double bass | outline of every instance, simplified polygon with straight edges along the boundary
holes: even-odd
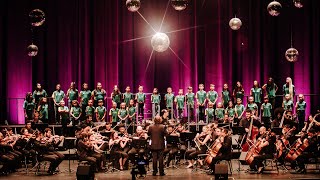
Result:
[[[249,143],[250,140],[251,144],[256,137],[259,132],[258,128],[255,126],[253,126],[253,117],[251,117],[251,123],[250,121],[249,131],[248,131],[246,143],[242,145],[242,150],[243,152],[247,152],[249,149],[250,146]]]
[[[291,162],[295,160],[296,160],[297,157],[301,155],[310,144],[309,145],[309,141],[308,138],[304,138],[302,137],[306,135],[305,134],[298,139],[296,141],[291,147],[288,153],[285,158],[285,160]]]
[[[212,164],[211,163],[213,159],[214,158],[218,155],[219,151],[220,150],[222,146],[222,142],[220,138],[222,138],[221,136],[217,138],[214,142],[212,146],[208,149],[207,154],[208,154],[204,161],[208,164]]]

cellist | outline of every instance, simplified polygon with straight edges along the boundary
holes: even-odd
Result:
[[[230,160],[232,156],[231,152],[232,146],[232,140],[230,136],[229,137],[229,133],[228,129],[223,128],[222,131],[217,131],[215,132],[218,137],[213,144],[218,141],[220,142],[222,146],[221,147],[218,152],[217,156],[213,158],[211,164],[210,162],[209,166],[211,170],[211,173],[214,174],[215,169],[214,167],[217,161],[224,160]],[[218,128],[215,130],[219,129],[220,130],[222,128]]]

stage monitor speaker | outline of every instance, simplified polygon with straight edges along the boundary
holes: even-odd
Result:
[[[77,180],[94,180],[95,175],[94,172],[93,168],[89,165],[85,164],[79,164],[77,170],[76,174],[77,178]]]
[[[224,164],[216,164],[215,167],[215,180],[227,180],[228,178],[228,165]]]

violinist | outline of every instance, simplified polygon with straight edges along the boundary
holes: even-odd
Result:
[[[303,132],[308,132],[308,130],[313,129],[317,132],[319,132],[320,128],[320,123],[316,121],[314,117],[311,115],[309,115],[307,123],[306,121],[305,124],[303,128],[302,129]]]
[[[297,127],[298,124],[297,121],[296,117],[294,116],[292,111],[291,110],[287,110],[287,112],[286,110],[284,115],[283,119],[284,117],[283,124],[285,125],[287,124],[291,126],[289,127],[295,127],[293,126]]]
[[[180,144],[179,151],[180,149],[180,154],[182,157],[180,158],[183,158],[187,149],[187,143],[185,141],[181,141],[181,138],[180,140]],[[179,137],[180,135],[180,133],[189,132],[189,131],[185,129],[185,125],[184,127],[180,122],[177,126],[177,128],[176,132],[179,133]]]
[[[109,144],[110,154],[112,156],[116,156],[116,160],[117,158],[119,160],[120,168],[121,172],[124,168],[124,165],[126,161],[128,158],[128,154],[123,151],[122,149],[126,146],[128,142],[128,138],[122,137],[120,137],[116,131],[113,131],[110,136]]]
[[[18,151],[15,149],[15,145],[18,139],[18,137],[14,136],[12,131],[12,127],[11,129],[10,127],[5,130],[5,135],[4,137],[2,133],[2,140],[0,142],[2,146],[4,149],[4,151],[13,156],[16,160],[21,161],[22,159],[22,153]]]
[[[64,136],[53,135],[52,132],[53,131],[49,128],[47,128],[43,131],[45,132],[44,134],[44,138],[46,138],[48,142],[52,144],[55,148],[62,147],[64,143],[64,138],[65,140]]]
[[[110,122],[106,122],[105,126],[105,130],[104,128],[102,132],[111,132],[115,130],[111,127],[111,123]]]
[[[216,157],[212,158],[212,162],[209,165],[209,166],[212,171],[210,171],[214,174],[215,173],[214,170],[215,170],[214,165],[215,165],[217,161],[224,160],[230,160],[232,156],[231,155],[232,144],[232,140],[230,136],[229,137],[229,133],[228,129],[223,128],[221,131],[221,128],[217,128],[215,132],[215,133],[217,137],[212,146],[216,145],[215,144],[215,143],[219,143],[222,145],[218,151]]]
[[[282,117],[283,112],[280,108],[276,108],[278,109],[275,109],[275,117],[276,115],[275,119],[271,122],[271,128],[279,127],[280,125],[280,124]]]
[[[207,142],[210,140],[211,136],[212,135],[208,134],[208,128],[207,126],[203,126],[202,131],[200,134],[198,132],[194,140],[196,144],[196,149],[187,150],[186,153],[186,159],[188,159],[188,164],[187,168],[192,168],[193,166],[193,160],[197,158],[198,154],[206,154],[207,146]],[[203,166],[203,162],[200,160],[198,160],[201,166]]]
[[[128,153],[129,158],[131,163],[135,162],[135,156],[137,153],[139,157],[141,157],[146,153],[145,148],[147,147],[132,147]],[[145,139],[145,141],[148,137],[147,133],[145,133],[145,132],[141,126],[137,126],[136,133],[134,134],[133,135],[132,139]]]
[[[119,129],[119,136],[121,137],[125,137],[123,136],[128,137],[128,134],[124,124],[120,124],[119,127],[118,131]]]
[[[43,123],[39,118],[39,113],[37,112],[35,113],[34,114],[34,119],[32,121],[33,126],[35,124],[43,124]]]
[[[87,115],[86,118],[87,119],[81,122],[81,127],[83,123],[84,124],[87,126],[92,127],[94,126],[94,122],[93,124],[92,120],[93,119],[92,115]]]
[[[25,127],[25,128],[29,131],[27,132],[32,134],[34,131],[32,128],[32,126],[31,121],[27,121]]]
[[[270,159],[274,157],[274,153],[276,152],[276,145],[275,147],[276,138],[275,134],[271,133],[270,135],[269,131],[267,134],[266,128],[262,126],[259,130],[259,137],[257,137],[257,140],[255,144],[250,148],[253,148],[258,149],[254,151],[259,153],[257,155],[253,157],[253,161],[249,164],[250,166],[250,170],[255,172],[262,173],[263,169],[263,161],[266,159]]]
[[[15,172],[18,164],[17,160],[13,155],[6,151],[5,145],[6,147],[7,145],[2,141],[4,141],[4,137],[2,133],[0,131],[0,162],[2,162],[3,166],[1,170],[5,173]]]
[[[168,168],[172,159],[173,160],[176,155],[178,154],[179,148],[178,144],[173,144],[167,143],[167,147],[165,149],[163,153],[165,158],[167,154],[169,154],[168,159],[165,163],[165,164]],[[177,131],[177,129],[174,129],[174,126],[169,125],[167,129],[168,135],[169,136],[178,136],[179,138],[180,134]]]

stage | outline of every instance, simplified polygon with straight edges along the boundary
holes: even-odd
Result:
[[[298,180],[315,179],[320,179],[320,175],[319,171],[313,170],[307,170],[307,174],[293,174],[280,170],[279,174],[275,171],[267,171],[262,174],[250,174],[243,171],[239,172],[235,171],[238,167],[238,162],[234,160],[232,164],[234,171],[231,175],[229,171],[229,179],[294,179]],[[15,180],[21,178],[24,180],[31,180],[36,179],[47,180],[51,179],[60,180],[74,180],[76,177],[76,172],[78,161],[76,160],[71,160],[71,169],[74,171],[70,173],[68,172],[68,160],[64,160],[59,167],[60,171],[58,174],[53,175],[49,176],[44,172],[40,171],[40,175],[35,175],[35,172],[30,171],[27,175],[24,169],[18,169],[18,171],[7,176],[1,176],[0,179]],[[192,172],[192,169],[185,169],[186,165],[179,165],[177,169],[169,168],[165,170],[166,176],[152,176],[152,171],[148,172],[145,179],[173,179],[177,180],[179,179],[183,180],[200,179],[214,179],[214,175],[208,175],[200,171]],[[123,180],[127,179],[131,179],[131,170],[124,170],[126,171],[109,173],[100,172],[95,174],[95,178],[98,180],[103,179],[119,179]],[[308,169],[315,169],[315,165],[308,165]],[[247,166],[242,166],[243,169],[247,169]],[[150,162],[150,168],[152,168],[152,164]]]

